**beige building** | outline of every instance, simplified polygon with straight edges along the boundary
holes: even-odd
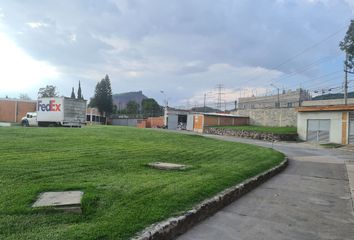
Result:
[[[239,98],[238,101],[238,109],[254,109],[275,108],[292,108],[296,107],[301,106],[302,102],[307,100],[311,100],[311,97],[308,91],[302,89],[298,89],[294,91],[283,92],[275,95],[257,97],[253,97]]]

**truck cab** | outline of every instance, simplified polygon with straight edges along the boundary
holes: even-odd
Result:
[[[30,112],[26,113],[26,116],[21,119],[21,125],[25,127],[34,126],[38,126],[37,117],[37,112]]]

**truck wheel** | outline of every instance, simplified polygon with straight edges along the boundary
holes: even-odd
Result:
[[[24,120],[25,121],[22,121],[21,125],[24,127],[29,127],[29,125],[28,121]]]

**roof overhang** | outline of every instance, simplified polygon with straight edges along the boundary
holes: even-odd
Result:
[[[226,117],[241,118],[249,118],[246,116],[241,116],[230,114],[214,113],[200,113],[205,116],[221,117]]]
[[[331,111],[354,111],[354,104],[350,104],[352,105],[334,105],[316,106],[312,106],[298,107],[297,110],[299,112],[314,112]]]

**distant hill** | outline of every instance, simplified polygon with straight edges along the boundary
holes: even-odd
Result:
[[[336,93],[334,94],[326,94],[318,96],[312,98],[312,100],[320,100],[337,99],[342,99],[344,98],[344,94],[342,93]],[[348,94],[348,98],[354,98],[354,92],[349,92]]]
[[[142,100],[149,98],[145,96],[142,92],[143,91],[138,91],[136,92],[130,92],[115,94],[112,96],[113,100],[113,104],[116,105],[118,110],[122,110],[126,108],[128,102],[130,101],[134,101],[141,105]]]

